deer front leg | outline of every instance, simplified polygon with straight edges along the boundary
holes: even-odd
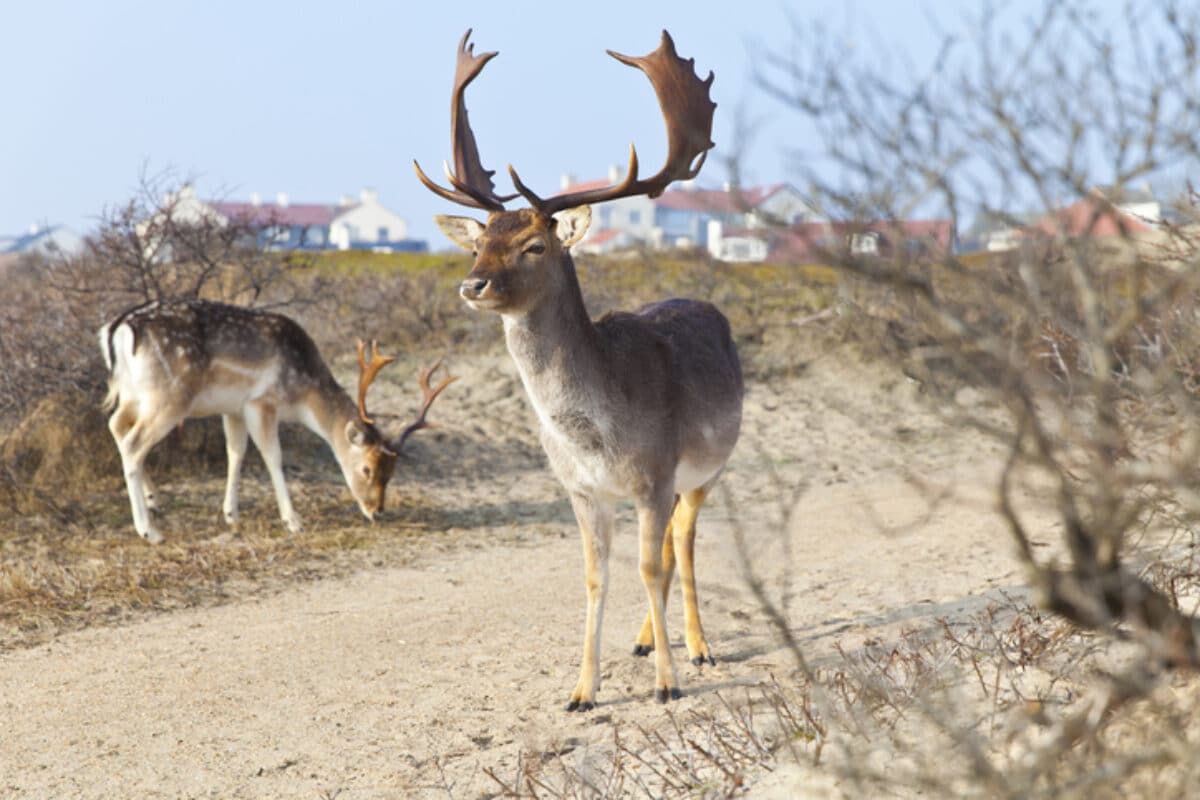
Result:
[[[248,433],[245,420],[239,415],[225,414],[223,418],[223,424],[227,455],[227,481],[223,507],[223,515],[227,524],[235,526],[239,513],[238,497],[240,480],[240,472],[248,446]]]
[[[263,403],[252,403],[247,405],[244,411],[244,418],[249,434],[262,456],[268,471],[275,494],[281,518],[290,533],[299,533],[303,527],[300,519],[292,505],[283,472],[281,448],[278,436],[278,417],[274,407]]]
[[[613,510],[611,504],[601,502],[596,498],[573,493],[571,500],[582,538],[587,603],[583,655],[579,679],[566,707],[566,711],[587,711],[593,709],[600,681],[600,647],[603,612],[608,583],[608,558],[613,526]]]
[[[143,470],[142,476],[144,495],[146,502],[147,509],[151,512],[156,512],[159,508],[157,491],[147,472]]]
[[[638,503],[637,511],[639,524],[640,570],[650,606],[655,654],[656,675],[655,694],[656,700],[661,703],[681,696],[669,646],[662,593],[662,582],[664,577],[662,551],[668,521],[671,514],[673,492],[667,492],[645,504]]]

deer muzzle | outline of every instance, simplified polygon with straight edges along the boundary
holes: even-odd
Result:
[[[460,287],[460,296],[473,306],[489,307],[497,299],[497,292],[495,284],[491,279],[483,277],[472,277],[468,276],[462,283]]]

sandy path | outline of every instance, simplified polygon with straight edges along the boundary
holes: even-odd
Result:
[[[634,528],[628,508],[620,513],[603,639],[601,705],[588,716],[561,711],[577,675],[584,607],[579,545],[560,491],[530,451],[531,435],[524,419],[495,421],[526,448],[486,486],[447,469],[432,479],[431,492],[464,507],[460,546],[419,556],[411,567],[362,572],[346,579],[301,585],[264,599],[168,614],[124,627],[94,629],[61,637],[46,646],[0,655],[0,795],[19,797],[405,797],[418,795],[472,797],[497,789],[483,768],[509,775],[519,752],[570,749],[575,760],[587,759],[588,744],[611,741],[611,725],[661,724],[664,711],[652,702],[653,664],[628,654],[646,607],[634,559]],[[704,625],[719,664],[701,671],[686,662],[677,592],[669,608],[676,659],[687,695],[675,709],[715,702],[714,692],[788,673],[792,666],[744,586],[732,528],[744,531],[754,565],[779,597],[789,596],[793,629],[814,656],[895,630],[970,611],[1020,581],[1004,535],[977,492],[961,491],[956,502],[934,506],[901,475],[905,470],[934,485],[963,487],[980,482],[995,469],[995,449],[961,433],[952,436],[905,379],[830,360],[789,381],[751,387],[744,435],[725,485],[702,516],[697,558]],[[471,407],[521,402],[509,384],[465,397],[461,435],[494,442],[497,430],[470,429]],[[787,487],[801,487],[789,531],[779,532],[780,489],[772,473]]]

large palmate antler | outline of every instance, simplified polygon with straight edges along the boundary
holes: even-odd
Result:
[[[515,198],[515,194],[503,197],[496,195],[491,178],[495,171],[485,169],[481,163],[476,142],[469,123],[465,100],[465,89],[497,52],[484,53],[477,56],[473,53],[474,44],[467,44],[471,33],[469,28],[459,45],[452,101],[452,149],[454,160],[454,173],[444,164],[446,177],[454,189],[447,189],[436,184],[428,178],[414,159],[414,167],[418,177],[426,187],[443,198],[460,204],[492,211],[503,211],[503,203]]]
[[[515,187],[536,210],[547,216],[568,208],[625,197],[641,195],[657,197],[675,180],[694,178],[699,172],[713,143],[710,138],[716,105],[708,94],[715,76],[711,73],[701,81],[694,72],[694,60],[678,57],[672,37],[664,29],[659,47],[644,57],[632,57],[608,51],[614,58],[645,73],[655,89],[667,128],[668,150],[666,165],[650,179],[638,180],[638,161],[635,147],[631,143],[629,163],[625,178],[619,183],[597,189],[565,193],[542,199],[523,183],[512,166],[508,168]],[[414,161],[417,175],[427,188],[444,198],[463,205],[494,211],[503,211],[503,203],[517,196],[496,196],[491,178],[494,172],[482,168],[473,134],[469,125],[463,97],[465,88],[497,52],[473,55],[473,45],[468,45],[469,29],[459,45],[452,113],[452,145],[455,161],[455,174],[445,170],[454,191],[434,184]]]
[[[629,163],[625,178],[619,183],[596,189],[564,193],[543,200],[524,185],[511,165],[508,169],[515,186],[536,210],[547,216],[568,208],[625,197],[641,195],[657,198],[672,181],[694,178],[699,172],[713,143],[710,137],[716,104],[708,96],[714,77],[712,71],[703,82],[694,73],[694,59],[683,59],[678,56],[671,36],[664,29],[659,47],[644,57],[630,57],[608,50],[609,54],[623,63],[642,70],[654,86],[667,128],[668,152],[666,163],[657,174],[646,180],[638,180],[638,161],[635,147],[631,143]]]
[[[430,367],[421,369],[419,375],[419,384],[422,390],[423,401],[416,419],[402,430],[390,446],[391,450],[397,454],[401,451],[408,437],[418,429],[435,427],[430,423],[426,423],[426,414],[432,404],[439,394],[453,381],[457,380],[458,376],[447,374],[436,387],[430,388],[430,377],[441,367],[441,358]]]
[[[368,414],[365,403],[368,389],[381,368],[395,360],[393,356],[381,357],[378,352],[376,340],[371,340],[371,359],[369,364],[365,358],[366,343],[361,338],[357,340],[358,361],[360,370],[357,399],[358,410],[361,421],[369,426],[373,421]]]

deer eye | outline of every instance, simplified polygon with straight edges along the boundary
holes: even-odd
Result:
[[[523,251],[524,254],[530,254],[539,255],[545,252],[546,248],[543,242],[539,241],[534,241],[525,247]]]

